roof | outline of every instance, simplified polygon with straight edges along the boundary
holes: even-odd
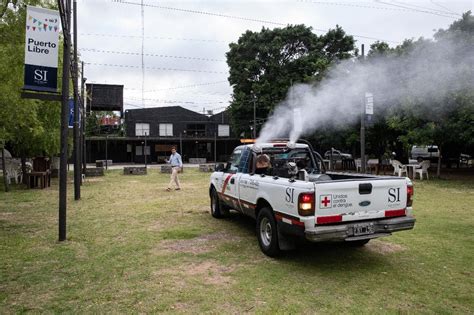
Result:
[[[160,120],[178,121],[208,121],[208,116],[187,109],[180,106],[168,106],[166,107],[158,107],[138,109],[129,109],[125,111],[127,119],[142,119],[144,120],[153,119],[153,116],[159,116]]]

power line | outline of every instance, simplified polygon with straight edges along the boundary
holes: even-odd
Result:
[[[197,10],[183,9],[172,7],[158,5],[148,4],[144,4],[143,6],[161,9],[183,12],[188,13],[197,14],[227,18],[246,21],[262,23],[266,24],[282,26],[287,26],[288,24],[277,22],[265,20],[244,17],[232,15],[202,11]],[[398,41],[386,40],[362,35],[348,34],[354,37],[380,41],[390,42],[395,43],[399,43]],[[113,0],[113,2],[117,3],[133,5],[142,5],[139,3],[126,1],[124,0]],[[325,33],[329,30],[326,29],[312,28],[315,29],[313,30]]]
[[[296,0],[299,2],[304,2],[316,4],[326,5],[339,6],[354,7],[359,8],[374,9],[381,10],[390,11],[409,12],[414,10],[411,8],[405,8],[399,7],[401,8],[396,8],[381,6],[376,6],[369,4],[352,3],[346,2],[334,2],[324,1],[304,0]],[[422,8],[441,13],[446,13],[446,12],[430,9],[423,7]],[[414,7],[416,6],[414,5],[410,5]],[[392,1],[395,2],[399,2],[397,1]]]
[[[431,4],[432,3],[437,6],[442,8],[453,14],[457,15],[462,16],[462,15],[449,9],[449,8],[442,5],[432,0],[431,0]]]
[[[406,6],[411,7],[427,10],[443,14],[450,15],[461,15],[451,12],[449,12],[445,10],[441,11],[441,10],[417,5],[405,2],[400,1],[392,0],[393,3],[395,3]]]
[[[194,72],[199,73],[203,73],[222,74],[227,74],[227,72],[221,71],[202,70],[190,69],[164,68],[166,67],[145,67],[145,69],[153,70],[170,71]],[[85,64],[95,66],[119,67],[122,68],[136,68],[140,69],[140,66],[132,65],[116,64],[94,63],[85,62]]]
[[[180,86],[165,88],[151,90],[147,90],[144,92],[153,92],[170,90],[181,89],[189,88],[193,88],[201,86],[215,85],[216,84],[228,83],[228,81],[218,81],[214,82],[209,82],[197,84]],[[126,88],[124,89],[131,90],[137,90],[137,88]]]
[[[228,101],[215,101],[197,102],[193,101],[177,100],[153,99],[155,98],[144,98],[144,100],[148,101],[152,101],[165,104],[178,104],[176,103],[183,104],[193,104],[200,105],[217,104],[221,104],[228,103]],[[132,97],[124,97],[124,99],[135,100],[140,100],[140,99]]]
[[[404,8],[414,12],[418,12],[428,14],[455,19],[456,19],[455,17],[444,14],[436,13],[436,12],[418,9],[413,8],[405,6],[392,3],[385,2],[380,0],[374,0],[377,2],[375,3],[380,3],[386,5],[388,5],[396,7]]]
[[[256,22],[275,25],[286,26],[286,24],[282,23],[265,20],[250,18],[243,17],[232,15],[202,11],[197,10],[183,9],[172,7],[157,5],[148,4],[144,4],[144,6],[162,9],[168,10],[177,11],[188,13],[198,14],[228,18],[247,21]],[[127,4],[134,5],[140,5],[139,3],[126,1],[122,0],[113,0],[112,2]]]
[[[129,55],[140,55],[152,57],[168,58],[181,59],[195,60],[202,61],[221,62],[225,62],[225,60],[219,59],[206,58],[198,57],[182,56],[170,55],[160,54],[146,53],[130,52],[122,51],[104,50],[89,48],[81,48],[78,50],[100,53],[120,54]]]
[[[219,43],[223,43],[227,44],[229,41],[220,40],[208,39],[186,38],[165,37],[163,36],[144,36],[145,39],[151,39],[168,40],[187,41],[202,42],[206,42],[213,43],[211,42]],[[107,37],[129,38],[140,38],[141,40],[141,36],[134,35],[116,34],[109,34],[87,33],[79,33],[80,36],[86,36]]]

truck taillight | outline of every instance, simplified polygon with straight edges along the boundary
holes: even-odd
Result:
[[[406,206],[409,207],[411,207],[413,202],[414,188],[412,185],[408,185],[407,188],[407,202]]]
[[[315,209],[315,198],[314,193],[301,193],[298,198],[298,211],[299,215],[304,216],[310,216],[314,215]]]

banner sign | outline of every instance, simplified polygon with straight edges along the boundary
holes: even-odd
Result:
[[[60,27],[60,19],[58,11],[35,7],[27,6],[26,25],[25,58],[24,85],[24,89],[38,91],[57,92],[57,78],[58,56],[58,42]]]
[[[365,95],[365,114],[369,115],[373,115],[373,108],[374,104],[373,95],[372,93],[366,92]]]

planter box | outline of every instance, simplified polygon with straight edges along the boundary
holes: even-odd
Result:
[[[96,163],[96,167],[105,167],[106,163],[106,160],[96,160],[95,163]],[[107,160],[107,166],[112,166],[112,160]]]
[[[146,175],[147,173],[147,168],[145,167],[124,167],[124,175]]]
[[[97,167],[95,168],[86,168],[86,172],[85,173],[86,177],[91,177],[104,176],[104,168],[102,167]]]

